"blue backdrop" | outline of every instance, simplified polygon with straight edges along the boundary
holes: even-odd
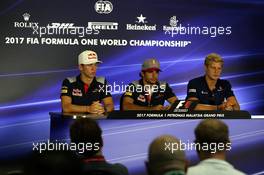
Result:
[[[48,112],[55,111],[61,111],[60,104],[60,89],[63,78],[70,76],[75,76],[79,73],[77,67],[77,57],[80,52],[87,49],[95,50],[103,62],[97,72],[97,76],[105,76],[110,84],[116,83],[122,85],[138,79],[142,62],[148,58],[155,57],[160,61],[163,72],[160,73],[160,79],[168,82],[180,100],[185,98],[187,84],[190,79],[203,75],[203,62],[206,55],[213,52],[220,54],[225,60],[222,78],[229,80],[233,87],[234,92],[243,110],[247,110],[253,115],[264,113],[263,87],[264,65],[263,59],[264,53],[263,43],[264,36],[262,23],[264,15],[263,10],[264,4],[263,0],[212,0],[208,1],[154,0],[148,1],[135,0],[131,1],[125,0],[119,1],[113,0],[100,4],[95,0],[83,1],[85,0],[65,1],[61,0],[49,1],[7,0],[9,1],[1,1],[0,12],[0,83],[0,129],[8,129],[0,133],[0,148],[4,152],[7,147],[16,148],[17,144],[27,144],[34,140],[42,140],[49,137],[49,117]],[[50,26],[59,25],[58,30],[62,31],[71,28],[82,30],[87,28],[88,32],[84,35],[75,33],[50,33],[40,34]],[[176,27],[186,27],[184,32],[172,35],[170,30],[163,30],[165,26]],[[134,39],[144,42],[151,41],[160,41],[159,45],[147,46],[133,44]],[[163,46],[162,41],[179,42],[188,42],[187,46]],[[100,39],[107,39],[128,43],[125,45],[101,44]],[[121,92],[112,93],[115,104],[115,109],[119,109],[119,100]],[[145,30],[128,30],[128,25],[140,28]],[[66,40],[61,43],[49,43],[53,39],[57,42],[59,38]],[[99,22],[94,28],[89,28],[90,22]],[[86,44],[87,40],[93,41],[97,39],[98,43]],[[10,135],[10,130],[17,132]],[[5,137],[12,140],[6,142]],[[66,43],[71,39],[73,43]],[[33,123],[34,127],[27,123]],[[141,150],[137,147],[133,150]],[[24,126],[19,128],[15,126]]]

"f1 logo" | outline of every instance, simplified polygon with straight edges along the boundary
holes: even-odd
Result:
[[[184,106],[185,101],[184,100],[180,100],[182,101],[179,101],[178,106],[177,104],[176,109],[178,109],[183,106]]]

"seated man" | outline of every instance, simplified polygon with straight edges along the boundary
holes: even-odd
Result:
[[[148,59],[144,61],[140,75],[142,79],[130,83],[125,92],[121,98],[120,106],[121,104],[121,110],[165,110],[169,108],[163,106],[166,99],[170,104],[176,102],[177,98],[170,87],[168,83],[162,81],[158,81],[158,76],[160,71],[160,64],[158,60],[154,59]]]
[[[195,129],[195,138],[196,150],[201,161],[198,165],[188,168],[187,175],[243,175],[245,174],[235,169],[231,164],[226,161],[226,151],[231,150],[231,144],[229,138],[229,132],[228,127],[225,123],[220,120],[214,119],[207,119],[202,121],[201,121]]]
[[[63,151],[55,150],[51,151],[45,150],[44,152],[40,153],[37,151],[30,155],[26,160],[24,164],[24,171],[23,175],[66,175],[64,174],[71,175],[81,174],[82,172],[83,163],[70,151]]]
[[[172,136],[168,135],[163,135],[153,140],[149,147],[148,156],[148,161],[146,162],[146,166],[148,174],[149,175],[185,175],[185,174],[187,170],[187,160],[185,154],[185,152],[181,149],[180,148],[180,141],[176,138]],[[173,151],[170,149],[166,148],[167,145],[174,145],[173,147]],[[175,145],[178,144],[177,146]]]
[[[194,110],[240,110],[240,107],[234,94],[232,90],[231,84],[226,80],[219,79],[222,72],[223,64],[223,59],[217,54],[213,53],[208,55],[205,59],[204,65],[205,71],[205,76],[200,77],[193,79],[189,81],[187,91],[187,95],[186,99],[192,101],[196,101],[199,103]]]
[[[102,135],[102,131],[101,129],[95,120],[87,118],[79,118],[81,119],[76,119],[76,121],[71,125],[70,130],[70,134],[71,142],[77,145],[83,145],[84,150],[76,150],[76,152],[79,158],[85,163],[84,168],[84,174],[99,174],[99,173],[107,175],[125,175],[129,174],[127,169],[124,165],[120,164],[111,164],[107,162],[102,154],[103,140]],[[118,148],[118,144],[117,147],[115,148]]]
[[[102,77],[96,77],[97,64],[102,62],[98,60],[97,52],[87,50],[79,54],[78,61],[80,73],[77,77],[72,77],[66,78],[63,82],[61,92],[61,98],[62,108],[63,112],[69,112],[88,113],[101,114],[105,112],[111,112],[114,108],[113,100],[110,93],[106,90],[107,86],[106,80]],[[104,106],[100,103],[103,102]]]

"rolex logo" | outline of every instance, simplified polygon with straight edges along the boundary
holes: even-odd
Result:
[[[172,16],[170,19],[170,24],[172,27],[176,27],[178,22],[178,19],[177,21],[176,16]]]
[[[23,17],[25,21],[29,21],[30,15],[31,14],[25,13],[24,12]]]

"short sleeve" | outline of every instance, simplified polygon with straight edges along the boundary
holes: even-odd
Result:
[[[101,99],[103,99],[107,97],[111,97],[112,96],[110,92],[111,92],[110,86],[108,86],[106,79],[104,82],[104,87],[103,85],[104,89],[104,90],[100,92],[101,94],[100,93]]]
[[[176,97],[176,96],[173,91],[171,87],[170,87],[168,83],[166,83],[165,97],[166,100],[172,97]]]
[[[124,97],[129,97],[133,99],[135,99],[136,93],[135,95],[136,90],[136,86],[134,84],[130,83],[127,87],[125,93],[124,92]]]
[[[225,97],[227,98],[233,96],[234,96],[234,95],[231,84],[227,81],[226,81],[225,85],[226,83],[225,88]]]
[[[59,96],[71,96],[71,85],[68,79],[65,79],[62,84],[61,91],[61,95]]]
[[[194,81],[189,81],[188,85],[187,86],[187,95],[186,99],[188,99],[192,97],[194,97],[198,98],[198,93],[197,92],[198,90],[196,84],[195,85]]]

